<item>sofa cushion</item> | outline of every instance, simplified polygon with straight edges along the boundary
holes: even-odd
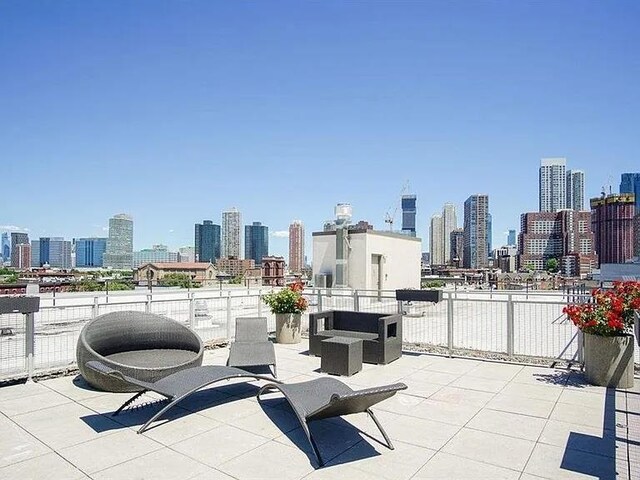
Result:
[[[346,330],[340,330],[335,329],[331,330],[324,330],[317,333],[318,336],[329,337],[341,336],[344,337],[359,338],[363,340],[377,341],[379,339],[379,335],[376,333],[362,332]]]

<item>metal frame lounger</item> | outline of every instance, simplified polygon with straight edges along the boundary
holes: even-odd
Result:
[[[234,367],[209,365],[191,368],[179,371],[152,383],[141,381],[126,375],[98,361],[89,361],[85,366],[103,375],[110,376],[141,390],[125,402],[112,414],[115,416],[147,391],[155,392],[167,398],[170,402],[149,419],[136,433],[143,433],[149,426],[153,422],[181,401],[204,387],[223,380],[242,378],[249,378],[274,382],[272,377],[253,373]]]
[[[323,467],[323,462],[316,444],[309,430],[308,423],[312,421],[333,417],[365,412],[369,415],[384,437],[387,447],[393,450],[394,446],[383,428],[371,410],[372,406],[392,396],[397,392],[408,388],[405,384],[399,383],[355,391],[341,381],[334,378],[324,377],[305,382],[292,384],[278,384],[270,383],[262,387],[256,395],[260,401],[260,395],[271,390],[278,390],[283,394],[295,413],[319,462],[319,466]]]
[[[261,367],[268,369],[273,366],[273,376],[277,377],[275,349],[273,343],[269,341],[267,323],[267,319],[263,317],[238,317],[236,320],[235,342],[231,343],[227,365],[240,368],[258,373],[263,373],[258,369]]]

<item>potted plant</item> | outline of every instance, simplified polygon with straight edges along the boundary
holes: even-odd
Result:
[[[596,289],[592,291],[592,302],[564,307],[563,311],[583,333],[585,374],[589,382],[596,385],[621,388],[633,388],[634,358],[634,339],[631,333],[634,323],[634,312],[640,308],[640,282],[614,282],[613,288],[609,290]]]
[[[308,302],[302,295],[303,285],[300,281],[278,291],[267,294],[263,297],[264,302],[270,307],[271,311],[276,317],[276,343],[299,343],[301,339],[301,315],[308,307]]]

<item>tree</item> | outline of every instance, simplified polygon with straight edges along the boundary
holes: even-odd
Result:
[[[557,259],[553,258],[551,258],[546,261],[545,265],[545,269],[547,272],[554,273],[558,272],[559,268],[559,264]]]

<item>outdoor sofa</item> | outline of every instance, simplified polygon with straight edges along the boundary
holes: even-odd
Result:
[[[402,352],[402,314],[370,313],[334,310],[309,314],[309,351],[311,355],[321,356],[321,341],[333,337],[341,337],[358,338],[363,341],[363,362],[377,364],[387,364],[399,358]]]

